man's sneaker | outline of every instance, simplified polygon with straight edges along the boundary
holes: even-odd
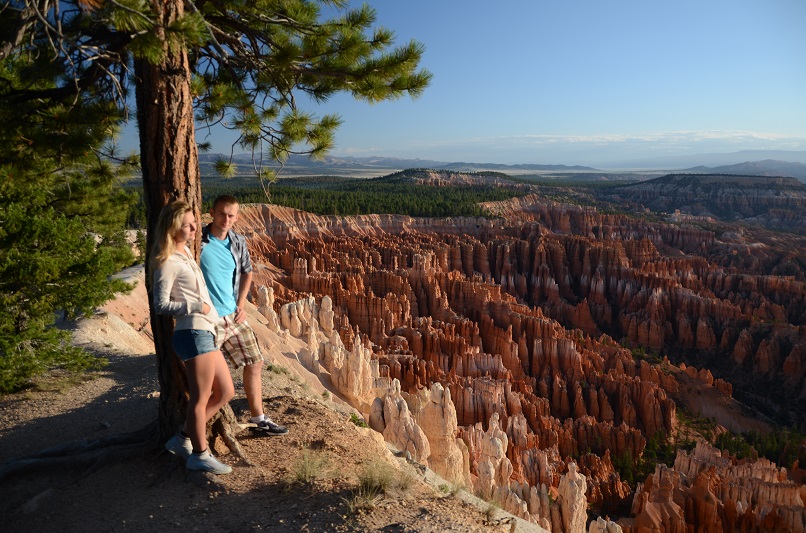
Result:
[[[165,449],[171,453],[176,455],[186,460],[192,453],[192,444],[189,438],[186,438],[177,433],[165,443]]]
[[[266,418],[255,425],[249,428],[254,434],[269,436],[276,436],[288,434],[288,431],[286,427],[276,424],[270,418]]]
[[[208,449],[200,454],[191,454],[186,463],[186,468],[189,470],[195,470],[207,472],[220,475],[229,473],[233,470],[231,467],[222,463],[215,458]]]

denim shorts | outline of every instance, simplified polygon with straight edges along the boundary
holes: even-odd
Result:
[[[206,330],[184,329],[174,331],[172,342],[175,353],[184,361],[189,360],[199,355],[217,350],[215,342],[215,337],[212,332]]]

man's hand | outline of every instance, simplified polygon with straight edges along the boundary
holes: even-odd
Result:
[[[244,309],[244,304],[246,303],[251,285],[252,277],[252,271],[241,274],[239,290],[236,299],[236,306],[235,323],[240,324],[246,320],[246,315]]]

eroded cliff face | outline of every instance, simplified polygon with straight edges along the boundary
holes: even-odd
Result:
[[[419,219],[402,216],[323,217],[276,206],[243,206],[238,229],[247,235],[255,263],[255,285],[271,288],[272,301],[265,313],[293,335],[308,339],[308,365],[327,374],[337,388],[389,440],[441,474],[503,504],[510,511],[556,532],[579,522],[579,492],[601,514],[653,513],[672,524],[700,525],[702,512],[682,506],[634,507],[631,488],[615,473],[613,458],[636,462],[650,436],[671,434],[676,426],[677,366],[638,359],[626,346],[651,348],[692,363],[707,356],[769,385],[780,386],[794,406],[803,405],[806,303],[806,288],[797,280],[728,270],[708,260],[722,244],[712,232],[636,221],[622,215],[603,215],[592,209],[558,205],[531,197],[496,205],[504,219]],[[681,369],[726,398],[742,386],[755,395],[762,388],[690,365]],[[669,475],[655,482],[658,487],[675,483]],[[713,523],[725,523],[722,515],[710,513]],[[742,511],[756,508],[750,500]]]
[[[657,212],[671,212],[677,209],[696,216],[701,215],[714,216],[726,221],[745,220],[751,223],[761,223],[769,227],[775,226],[786,227],[784,223],[800,227],[804,225],[803,209],[806,205],[806,186],[795,178],[715,174],[673,174],[658,178],[620,187],[611,192],[619,197],[646,206]]]

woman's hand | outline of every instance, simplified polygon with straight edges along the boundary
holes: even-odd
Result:
[[[202,309],[203,314],[207,314],[209,313],[211,309],[210,305],[205,302],[203,302],[203,306]]]

